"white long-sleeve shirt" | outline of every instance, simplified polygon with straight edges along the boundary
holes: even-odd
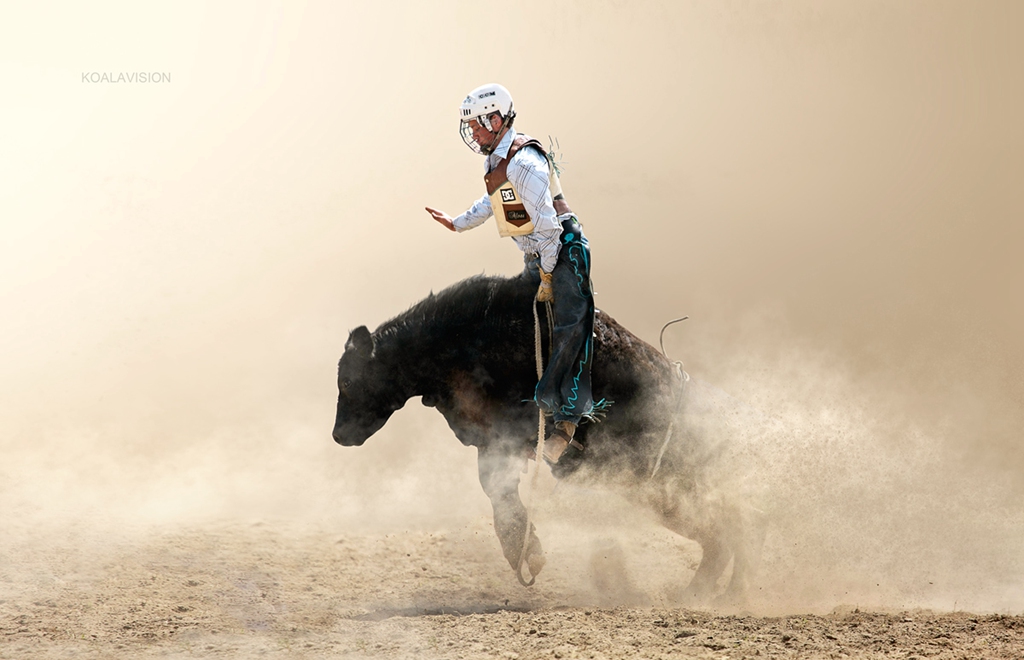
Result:
[[[549,166],[546,158],[532,148],[521,148],[508,163],[506,169],[508,179],[516,189],[534,226],[534,231],[529,234],[512,237],[523,252],[539,254],[541,268],[546,272],[553,272],[560,247],[561,225],[557,218],[552,202],[549,186]],[[460,232],[476,227],[486,221],[493,213],[489,197],[485,194],[466,211],[452,220],[455,229]],[[485,160],[485,174],[497,166],[500,160],[505,158],[517,133],[510,128],[492,153]]]

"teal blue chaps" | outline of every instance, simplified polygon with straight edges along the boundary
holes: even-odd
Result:
[[[552,278],[554,297],[552,305],[553,326],[550,356],[535,390],[534,400],[541,409],[552,414],[554,421],[570,421],[578,425],[582,418],[591,414],[594,407],[592,396],[590,371],[593,357],[593,331],[595,308],[590,277],[590,254],[588,242],[576,217],[572,216],[562,222],[561,246]],[[524,275],[539,284],[539,255],[527,255]]]

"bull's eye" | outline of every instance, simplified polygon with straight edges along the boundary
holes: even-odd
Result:
[[[348,379],[343,379],[340,384],[340,389],[343,391],[347,390],[350,386],[352,382]]]

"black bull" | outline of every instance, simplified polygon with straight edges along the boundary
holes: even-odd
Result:
[[[359,446],[412,397],[421,395],[423,404],[438,409],[462,444],[477,447],[480,484],[492,503],[495,529],[504,553],[514,570],[519,567],[527,515],[517,489],[526,454],[536,443],[538,416],[532,398],[536,382],[532,284],[524,279],[477,276],[427,298],[371,333],[364,325],[351,332],[338,368],[339,399],[333,437],[342,446]],[[595,350],[592,371],[594,399],[612,402],[603,421],[581,425],[576,436],[586,450],[569,454],[552,470],[557,478],[590,479],[619,487],[634,500],[651,507],[667,528],[701,544],[703,559],[685,592],[698,600],[711,596],[731,558],[734,570],[724,597],[741,600],[755,569],[764,535],[763,516],[754,508],[716,488],[709,467],[720,453],[701,433],[691,414],[685,414],[694,401],[688,394],[679,406],[680,376],[673,364],[600,310],[594,324]],[[532,526],[526,561],[534,575],[543,564],[543,550]],[[673,418],[675,431],[654,478],[653,472]]]

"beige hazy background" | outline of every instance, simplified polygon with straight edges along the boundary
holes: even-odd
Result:
[[[761,590],[799,609],[850,603],[1024,612],[1024,55],[1021,2],[861,1],[841,2],[583,2],[177,3],[36,3],[3,8],[0,32],[0,519],[7,541],[72,533],[99,544],[147,529],[224,520],[307,519],[344,533],[452,525],[490,514],[475,475],[475,451],[458,445],[439,415],[413,401],[361,449],[342,449],[332,442],[336,364],[350,328],[377,325],[426,295],[473,273],[518,273],[521,255],[489,225],[456,237],[429,220],[426,203],[457,215],[481,194],[481,162],[457,137],[457,106],[469,88],[496,80],[513,91],[522,132],[557,137],[566,161],[563,185],[591,240],[598,306],[653,344],[664,321],[688,313],[692,319],[668,332],[667,347],[692,373],[761,411],[756,480],[777,523],[768,538]],[[170,83],[83,84],[82,73],[167,72]]]

